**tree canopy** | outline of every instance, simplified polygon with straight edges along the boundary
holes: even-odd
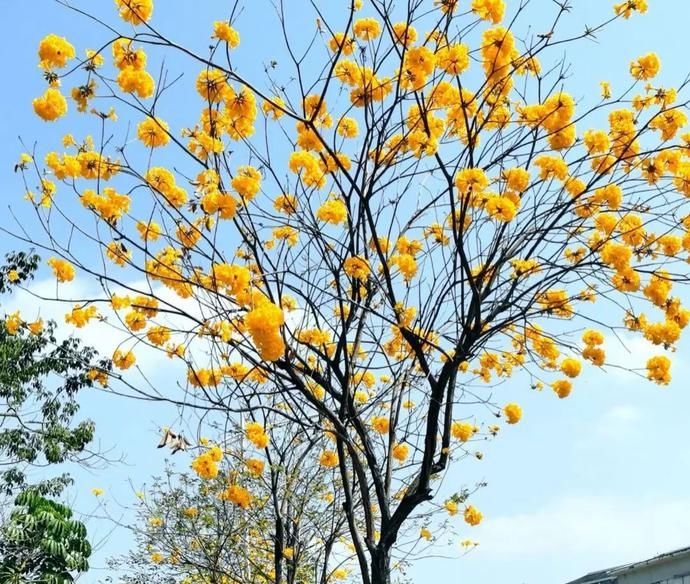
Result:
[[[629,85],[616,91],[604,80],[600,94],[578,98],[569,83],[567,50],[645,13],[647,0],[617,2],[607,19],[575,35],[562,31],[572,3],[438,0],[310,2],[273,2],[267,29],[283,42],[282,53],[262,66],[243,70],[236,57],[243,49],[242,15],[267,6],[235,2],[208,27],[209,47],[204,52],[184,45],[157,27],[152,0],[116,0],[120,21],[89,18],[104,33],[98,48],[80,47],[53,33],[40,40],[37,57],[48,87],[32,107],[48,123],[76,113],[92,116],[93,136],[61,135],[61,147],[23,154],[18,164],[41,233],[23,237],[53,254],[47,262],[59,286],[81,276],[98,285],[98,294],[73,300],[64,320],[79,329],[98,319],[126,334],[112,349],[112,367],[124,373],[145,350],[161,351],[171,359],[170,382],[158,389],[129,382],[122,394],[174,404],[183,412],[202,413],[190,463],[199,480],[182,480],[194,497],[220,496],[207,514],[163,517],[146,538],[173,529],[151,557],[174,573],[201,561],[182,562],[185,529],[199,534],[230,522],[233,539],[251,544],[239,568],[218,554],[198,572],[203,582],[286,582],[352,579],[365,584],[386,584],[420,554],[449,517],[460,516],[469,527],[480,524],[484,514],[472,504],[473,484],[443,489],[441,480],[448,468],[476,455],[472,443],[501,436],[524,416],[520,404],[502,397],[500,388],[514,382],[567,399],[584,367],[607,368],[605,338],[628,330],[659,349],[647,362],[627,368],[661,386],[671,381],[671,353],[690,317],[674,288],[687,282],[687,253],[690,249],[690,133],[685,133],[687,79],[670,88],[655,82],[662,64],[656,54],[631,55]],[[535,9],[551,24],[538,34],[528,24]],[[89,20],[88,9],[65,8]],[[298,571],[299,558],[316,558]],[[328,498],[314,496],[329,484]]]

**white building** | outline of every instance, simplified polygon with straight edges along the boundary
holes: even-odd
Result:
[[[567,584],[690,584],[690,546],[654,557],[650,559],[588,574],[576,580],[570,582]]]

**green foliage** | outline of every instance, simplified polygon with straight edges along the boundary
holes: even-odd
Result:
[[[70,508],[45,498],[34,489],[28,489],[15,498],[15,505],[8,520],[0,530],[0,583],[5,584],[32,582],[39,584],[66,584],[74,581],[73,572],[85,572],[88,568],[88,559],[91,554],[91,546],[87,539],[87,530],[83,523],[73,519]]]
[[[89,419],[74,423],[79,407],[76,398],[78,391],[95,383],[89,373],[94,369],[109,370],[107,360],[98,361],[94,350],[83,345],[79,339],[71,338],[60,340],[56,339],[56,323],[47,322],[40,332],[30,332],[25,325],[13,334],[5,325],[5,321],[0,319],[0,463],[5,469],[0,474],[0,487],[7,495],[27,486],[26,466],[62,463],[83,455],[94,434],[94,424]],[[13,288],[32,278],[38,263],[37,255],[20,252],[8,255],[5,266],[0,268],[0,292],[10,293]],[[38,486],[44,494],[57,493],[70,480],[64,476],[42,481]]]
[[[26,252],[25,251],[7,253],[5,257],[6,260],[4,265],[0,266],[0,294],[11,293],[14,286],[34,279],[34,274],[38,267],[40,259],[39,256],[32,251]],[[10,274],[14,274],[15,280],[14,279]]]
[[[94,384],[94,372],[109,372],[108,360],[99,360],[94,350],[84,346],[77,338],[57,339],[55,322],[43,323],[37,320],[31,328],[17,312],[4,319],[0,319],[0,467],[0,488],[6,496],[21,491],[14,501],[14,506],[0,527],[0,584],[32,582],[40,584],[62,584],[74,581],[74,574],[87,571],[91,550],[85,526],[73,518],[70,508],[44,496],[58,494],[71,479],[66,475],[43,479],[33,486],[28,485],[27,468],[57,464],[72,460],[85,461],[88,457],[87,447],[94,437],[94,423],[89,420],[76,421],[79,408],[76,398],[79,391]],[[0,267],[0,293],[8,294],[32,279],[40,261],[35,253],[18,252],[6,256],[6,264]]]

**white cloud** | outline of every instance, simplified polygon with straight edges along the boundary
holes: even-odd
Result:
[[[645,339],[640,335],[624,334],[617,338],[613,336],[608,336],[605,344],[606,358],[606,362],[611,365],[606,371],[616,375],[629,377],[633,374],[628,370],[635,369],[644,371],[648,359],[653,356],[665,353],[664,349],[654,345]]]
[[[635,430],[643,415],[640,409],[632,405],[621,404],[615,406],[605,413],[602,416],[595,428],[595,434],[611,439],[619,440],[627,435],[629,431]]]
[[[65,323],[64,317],[76,302],[80,304],[87,300],[105,298],[104,292],[95,283],[82,278],[75,278],[72,282],[62,283],[56,290],[56,280],[51,278],[34,281],[26,290],[18,289],[11,295],[5,297],[0,308],[0,313],[10,313],[19,310],[24,320],[30,321],[40,317],[45,321],[54,320],[58,325],[57,337],[62,338],[73,335],[82,340],[84,344],[93,347],[103,356],[110,356],[121,343],[126,347],[132,347],[132,335],[121,325],[115,312],[104,302],[96,303],[99,313],[106,318],[107,322],[92,321],[81,329]],[[164,352],[139,344],[136,349],[137,365],[145,374],[157,370],[168,360]],[[141,281],[126,284],[136,290],[147,290],[147,285]],[[162,291],[155,290],[156,294]]]
[[[579,556],[605,559],[613,565],[642,559],[688,544],[687,527],[690,522],[690,497],[670,500],[638,500],[622,497],[586,496],[565,496],[551,501],[533,512],[509,515],[486,520],[473,534],[481,543],[479,553],[488,555],[497,559],[524,558],[531,556],[563,555],[573,559]]]

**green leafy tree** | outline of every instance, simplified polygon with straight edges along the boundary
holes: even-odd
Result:
[[[99,361],[94,350],[85,346],[77,338],[57,339],[55,322],[44,323],[41,318],[27,323],[16,310],[0,320],[0,487],[6,497],[17,494],[11,510],[0,525],[0,583],[36,582],[43,584],[60,584],[73,581],[75,573],[87,571],[91,549],[84,524],[74,519],[70,508],[46,497],[58,495],[71,480],[68,474],[51,477],[43,473],[38,481],[28,474],[30,469],[72,461],[87,463],[93,454],[87,449],[95,434],[92,420],[75,421],[79,409],[77,394],[97,381],[107,383],[108,361]],[[0,294],[6,294],[31,280],[40,260],[35,253],[18,252],[6,255],[6,263],[0,267]]]
[[[8,520],[0,529],[0,581],[4,584],[35,582],[39,584],[62,584],[74,581],[73,572],[85,572],[88,568],[88,559],[91,553],[91,546],[87,539],[87,531],[84,524],[74,519],[71,509],[66,506],[45,498],[34,489],[27,489],[16,498],[14,508]]]
[[[55,322],[24,321],[18,311],[0,320],[0,487],[6,494],[10,495],[27,486],[27,467],[61,463],[72,460],[87,461],[90,456],[88,446],[94,436],[94,424],[91,420],[74,421],[80,407],[76,399],[80,390],[92,386],[96,380],[105,380],[109,366],[106,360],[98,361],[94,349],[84,346],[78,338],[57,339]],[[10,293],[13,288],[31,279],[38,264],[38,256],[32,253],[20,252],[6,255],[6,264],[0,269],[0,293]],[[70,480],[65,474],[58,477],[43,479],[37,486],[43,494],[57,494]]]

